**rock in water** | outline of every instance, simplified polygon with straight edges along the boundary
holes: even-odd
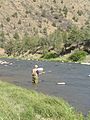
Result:
[[[58,82],[57,85],[65,85],[67,83],[63,82]]]
[[[87,76],[90,77],[90,74]]]

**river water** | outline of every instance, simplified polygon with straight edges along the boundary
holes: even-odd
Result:
[[[90,77],[88,76],[90,73],[90,66],[88,65],[84,65],[77,63],[78,64],[72,63],[64,63],[56,62],[38,61],[19,60],[11,59],[7,59],[3,58],[5,59],[0,59],[1,60],[9,62],[9,64],[0,64],[0,80],[9,82],[19,86],[21,86],[28,89],[32,89],[38,91],[38,92],[42,92],[45,94],[49,95],[63,98],[65,100],[78,111],[83,113],[85,116],[90,110]],[[32,85],[31,71],[33,67],[36,63],[37,64],[41,67],[44,67],[46,73],[42,75],[40,75],[40,82],[37,87]],[[63,85],[57,85],[58,82],[64,82],[67,84]]]

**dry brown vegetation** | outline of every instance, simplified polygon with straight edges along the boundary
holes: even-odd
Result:
[[[27,33],[30,35],[34,35],[38,34],[41,36],[47,35],[53,32],[58,28],[62,29],[61,28],[65,29],[71,24],[75,24],[79,27],[81,27],[88,23],[90,18],[90,0],[0,0],[0,31],[4,31],[5,35],[7,39],[14,38],[15,33],[18,33],[20,38],[22,38],[25,33]]]

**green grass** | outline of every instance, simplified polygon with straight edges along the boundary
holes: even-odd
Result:
[[[72,107],[66,102],[63,99],[54,97],[47,96],[41,93],[38,93],[34,91],[30,90],[30,91],[26,89],[22,89],[21,87],[18,87],[8,83],[3,83],[5,82],[0,81],[0,120],[83,120],[83,115],[80,113],[76,113],[73,107]]]
[[[59,62],[69,62],[68,57],[70,55],[65,55],[61,57],[52,58],[48,59],[41,58],[40,60],[46,61],[44,60],[48,61]]]
[[[60,62],[71,62],[73,61],[69,60],[69,57],[74,53],[69,53],[71,54],[67,54],[59,57],[47,59],[43,58],[40,57],[43,55],[34,54],[36,55],[31,55],[21,56],[23,55],[19,56],[14,57],[16,56],[8,56],[10,57],[6,56],[0,56],[0,58],[13,58],[23,60],[34,60],[38,61],[36,60],[40,61],[38,60],[43,61],[47,61]],[[85,59],[77,62],[80,62],[78,63],[85,62],[90,62],[90,55],[87,55]]]

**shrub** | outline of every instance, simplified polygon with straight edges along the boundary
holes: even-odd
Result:
[[[18,24],[21,24],[21,20],[20,21],[19,19]]]
[[[74,15],[72,19],[76,22],[78,22],[78,18],[75,16]]]
[[[58,55],[54,52],[49,52],[44,55],[43,56],[44,59],[49,59],[58,57]]]
[[[29,9],[30,10],[26,10],[26,14],[31,14],[31,10]]]
[[[63,0],[61,0],[62,5],[63,4]]]
[[[12,16],[12,17],[16,17],[17,19],[18,15],[16,11]]]
[[[56,27],[56,23],[54,21],[52,24],[53,27]]]
[[[80,17],[83,13],[83,11],[82,10],[78,10],[77,13]]]
[[[8,17],[6,18],[7,22],[10,22],[10,18]]]
[[[64,6],[63,11],[66,18],[68,11],[68,10],[66,6]]]
[[[13,36],[14,39],[19,39],[19,35],[16,31],[15,34]]]
[[[56,3],[56,0],[53,0],[54,3]]]
[[[77,51],[69,57],[69,61],[70,60],[75,62],[83,60],[86,56],[87,54],[87,52],[83,51]]]

